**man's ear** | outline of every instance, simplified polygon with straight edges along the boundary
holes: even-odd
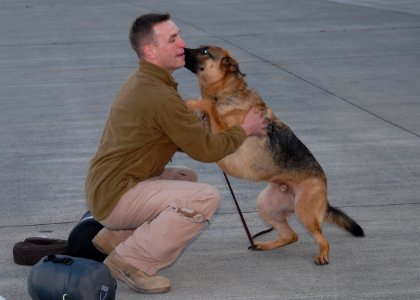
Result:
[[[234,59],[231,57],[223,57],[221,62],[224,67],[228,70],[233,73],[235,73],[235,75],[241,78],[245,77],[245,74],[244,74],[240,71],[239,66],[235,59]]]
[[[147,44],[143,46],[143,52],[145,57],[148,58],[154,59],[156,57],[155,53],[155,49],[152,44]]]

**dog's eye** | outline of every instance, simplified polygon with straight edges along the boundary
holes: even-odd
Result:
[[[202,55],[209,55],[209,52],[207,48],[204,48],[201,52]]]

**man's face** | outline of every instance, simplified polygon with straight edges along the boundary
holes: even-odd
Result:
[[[155,42],[152,46],[154,49],[155,59],[155,63],[162,68],[170,73],[177,69],[183,67],[185,63],[185,58],[184,54],[185,42],[181,39],[180,34],[179,28],[170,20],[163,22],[159,23],[154,26]]]

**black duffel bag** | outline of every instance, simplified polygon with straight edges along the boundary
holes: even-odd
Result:
[[[78,300],[114,300],[115,298],[117,285],[108,268],[105,264],[90,259],[60,255],[51,255],[41,259],[37,264],[33,266],[28,278],[28,290],[29,294],[33,300],[51,300],[55,299]]]

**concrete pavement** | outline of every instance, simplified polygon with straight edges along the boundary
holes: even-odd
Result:
[[[8,300],[28,299],[26,280],[31,268],[13,264],[12,246],[27,237],[41,235],[64,239],[86,210],[83,189],[88,163],[95,151],[113,98],[121,84],[138,64],[128,42],[128,28],[137,15],[153,11],[170,12],[188,46],[195,47],[201,44],[214,44],[228,48],[239,62],[250,87],[257,89],[276,114],[288,124],[316,156],[328,175],[330,202],[346,212],[361,224],[367,234],[364,239],[355,238],[331,225],[325,224],[324,231],[331,244],[331,264],[319,268],[311,261],[317,250],[314,241],[294,216],[290,222],[301,238],[295,244],[269,252],[254,252],[247,250],[248,242],[223,177],[215,165],[198,163],[178,154],[173,163],[193,167],[199,174],[200,180],[216,185],[222,192],[222,202],[214,219],[186,249],[176,263],[161,272],[173,281],[173,289],[169,294],[153,296],[135,294],[122,283],[118,285],[117,299],[420,299],[420,201],[419,196],[420,160],[420,1],[360,0],[261,0],[166,1],[162,0],[122,1],[99,0],[81,1],[2,0],[0,6],[0,170],[0,295]],[[232,183],[252,233],[265,228],[256,211],[256,197],[264,185],[232,179]],[[181,93],[185,98],[198,96],[197,82],[187,69],[174,72]],[[275,238],[273,234],[260,239]]]

